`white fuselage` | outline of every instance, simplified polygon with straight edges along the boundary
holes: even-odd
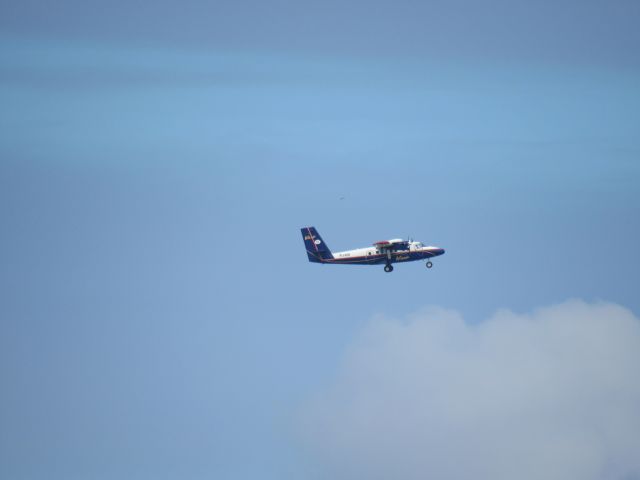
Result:
[[[366,258],[385,253],[382,249],[375,247],[365,247],[356,249],[342,251],[333,253],[335,259],[339,260],[342,259],[347,259],[355,257],[364,257]],[[398,250],[393,254],[401,254],[402,252],[411,253],[423,253],[427,254],[438,250],[438,247],[432,246],[425,246],[420,242],[409,242],[408,246],[408,250]]]

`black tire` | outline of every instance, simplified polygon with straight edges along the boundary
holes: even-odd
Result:
[[[427,261],[426,263],[426,267],[428,268],[432,268],[433,264],[431,261]]]
[[[393,271],[393,266],[389,264],[390,265],[385,265],[384,269],[385,271],[385,272],[389,273]]]

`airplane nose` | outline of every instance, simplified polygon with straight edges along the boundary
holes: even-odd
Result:
[[[437,248],[436,251],[436,255],[443,255],[445,252],[446,251],[442,248]]]

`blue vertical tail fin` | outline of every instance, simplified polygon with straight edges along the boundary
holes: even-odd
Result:
[[[330,250],[318,233],[315,227],[303,227],[301,231],[304,241],[309,261],[317,263],[321,263],[327,260],[334,258]]]

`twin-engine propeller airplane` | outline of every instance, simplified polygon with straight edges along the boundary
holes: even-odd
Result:
[[[393,271],[393,263],[406,262],[420,260],[427,260],[426,267],[430,269],[433,265],[430,258],[444,254],[444,249],[433,246],[425,246],[421,243],[410,240],[396,239],[375,242],[372,247],[368,247],[333,253],[328,248],[314,227],[305,227],[301,229],[307,253],[310,262],[328,264],[344,264],[365,265],[384,264],[385,273]]]

